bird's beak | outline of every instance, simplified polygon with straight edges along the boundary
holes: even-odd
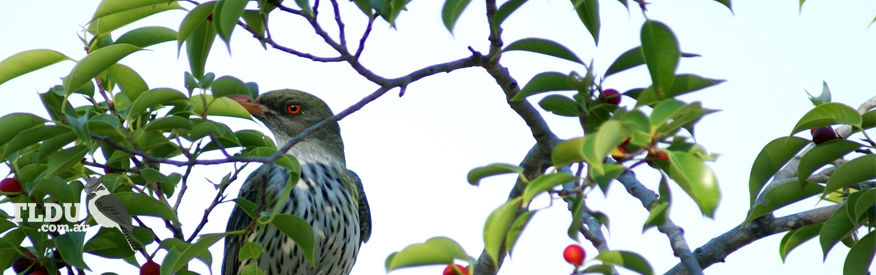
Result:
[[[228,97],[239,103],[243,107],[251,114],[259,118],[264,118],[266,113],[272,112],[265,106],[257,102],[253,102],[249,96],[245,95],[233,95]]]

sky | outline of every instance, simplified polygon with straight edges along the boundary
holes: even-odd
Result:
[[[717,2],[704,0],[671,0],[649,5],[648,18],[666,23],[678,38],[682,51],[703,55],[681,61],[678,72],[728,80],[717,86],[680,98],[686,101],[701,101],[706,108],[722,110],[703,119],[696,127],[696,140],[720,158],[709,164],[718,177],[723,198],[714,219],[702,216],[690,198],[674,185],[671,217],[685,232],[689,246],[694,249],[742,222],[748,208],[748,175],[755,156],[767,142],[789,133],[798,119],[812,107],[803,90],[819,93],[824,80],[830,85],[834,101],[855,107],[875,95],[876,29],[868,26],[876,14],[876,1],[842,1],[810,0],[798,11],[798,1],[735,1],[732,13]],[[402,98],[393,91],[341,121],[348,167],[361,176],[371,208],[373,229],[370,241],[362,246],[353,274],[383,274],[386,255],[438,235],[453,238],[472,256],[481,254],[484,221],[490,212],[504,202],[514,181],[513,175],[489,178],[476,188],[465,181],[469,169],[492,163],[518,163],[534,142],[523,121],[507,107],[502,91],[483,70],[474,68],[432,76],[410,85]],[[376,23],[361,61],[379,75],[393,78],[425,66],[469,56],[468,45],[485,53],[488,45],[483,3],[474,0],[461,16],[452,35],[440,21],[442,1],[413,1],[399,17],[396,30],[383,23]],[[233,35],[230,52],[217,40],[206,70],[258,83],[262,92],[292,87],[317,94],[338,113],[377,88],[344,64],[315,63],[270,49],[266,50],[238,28]],[[506,43],[528,37],[548,38],[567,46],[584,60],[592,60],[600,76],[618,55],[637,45],[643,17],[637,6],[628,10],[616,1],[601,1],[602,28],[598,48],[566,0],[529,1],[503,24]],[[0,1],[0,59],[34,48],[54,49],[77,59],[85,55],[78,37],[100,1]],[[565,233],[571,218],[563,203],[540,196],[533,208],[546,208],[535,215],[499,274],[568,274],[572,267],[562,260],[562,248],[574,242]],[[660,274],[677,263],[665,236],[654,229],[640,230],[648,212],[616,182],[605,196],[597,190],[588,194],[588,207],[606,213],[612,221],[605,231],[610,249],[640,252]],[[754,242],[705,270],[709,274],[839,274],[848,248],[838,244],[824,260],[817,241],[809,241],[791,253],[784,265],[778,255],[780,234]],[[36,94],[48,90],[75,65],[69,61],[0,84],[0,116],[18,111],[47,116]],[[140,73],[151,87],[171,87],[183,91],[183,73],[188,70],[184,53],[178,58],[174,43],[165,43],[128,56],[122,62]],[[501,61],[520,84],[542,71],[584,72],[580,64],[525,52],[508,52]],[[331,53],[300,19],[274,16],[271,22],[276,40],[281,44],[323,56]],[[192,196],[213,190],[206,180],[228,172],[228,166],[201,167],[180,213],[181,220],[199,219],[210,196]],[[646,69],[641,67],[606,78],[602,87],[624,91],[650,84]],[[362,32],[365,19],[351,3],[340,0],[350,42]],[[559,138],[573,138],[581,134],[576,120],[542,113]],[[218,206],[203,233],[223,232],[232,203]],[[161,25],[176,29],[185,12],[172,11],[148,18],[140,26]],[[127,275],[136,269],[119,260],[108,264],[92,264],[94,273],[112,271]],[[258,123],[243,119],[217,118],[235,129],[267,130]],[[440,274],[443,267],[432,266],[398,270],[390,274]],[[654,190],[660,178],[648,169],[638,169],[639,180]],[[812,199],[776,212],[780,215],[825,205]],[[213,246],[213,272],[219,272],[222,245]],[[590,259],[597,251],[586,240],[583,245]],[[202,262],[189,266],[195,271],[208,274]],[[149,221],[160,235],[168,236],[162,225]],[[240,186],[239,180],[228,189],[232,198]],[[621,105],[631,107],[632,101],[625,97]],[[116,37],[133,26],[116,31]],[[528,99],[535,105],[540,96]]]

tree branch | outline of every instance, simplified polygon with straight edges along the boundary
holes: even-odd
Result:
[[[684,236],[683,229],[673,223],[671,219],[667,217],[666,222],[657,226],[659,231],[665,234],[668,238],[671,246],[676,256],[680,258],[685,270],[692,274],[703,274],[702,268],[697,260],[692,254]],[[643,207],[650,210],[653,204],[657,200],[658,195],[640,183],[632,171],[628,171],[616,179],[622,183],[628,192],[641,201]]]
[[[726,256],[744,246],[756,240],[778,233],[796,229],[809,225],[821,223],[827,220],[842,204],[836,204],[777,218],[766,216],[757,219],[745,225],[735,227],[721,235],[714,238],[701,247],[696,249],[693,253],[700,265],[704,268],[718,262],[722,262]],[[687,274],[680,264],[667,271],[665,274]]]

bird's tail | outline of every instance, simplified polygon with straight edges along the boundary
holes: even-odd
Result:
[[[136,252],[140,249],[139,245],[136,241],[132,236],[130,231],[122,227],[118,227],[122,234],[125,238],[131,249]]]

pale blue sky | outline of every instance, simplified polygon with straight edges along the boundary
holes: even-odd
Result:
[[[705,107],[722,110],[703,119],[697,126],[697,140],[721,157],[711,165],[718,177],[723,197],[714,221],[701,216],[692,202],[679,188],[673,188],[672,219],[683,228],[692,249],[742,222],[748,208],[748,172],[757,153],[770,140],[789,133],[793,125],[811,106],[803,91],[820,92],[822,79],[829,83],[835,100],[855,107],[875,94],[876,29],[867,27],[876,14],[876,2],[810,0],[799,14],[796,1],[734,1],[735,16],[717,2],[704,0],[672,0],[650,5],[649,18],[666,22],[678,37],[682,50],[703,55],[698,58],[683,60],[678,71],[727,80],[722,84],[681,99],[702,101]],[[448,236],[460,242],[469,254],[477,256],[482,248],[482,230],[485,217],[505,200],[514,177],[498,177],[485,180],[480,188],[467,185],[465,175],[472,168],[494,162],[518,163],[534,141],[523,123],[505,104],[502,92],[482,69],[467,69],[426,78],[410,86],[403,98],[390,93],[341,122],[349,167],[362,177],[371,207],[374,224],[371,241],[363,246],[353,274],[382,274],[386,255],[434,236]],[[413,1],[399,18],[397,31],[376,23],[362,61],[379,74],[393,78],[423,66],[467,56],[467,45],[485,52],[487,47],[483,2],[475,1],[464,11],[453,36],[445,30],[440,18],[441,1]],[[216,42],[207,70],[259,83],[262,91],[284,88],[302,89],[323,97],[337,113],[376,88],[344,64],[317,64],[273,50],[265,51],[242,31],[236,30],[230,58],[223,44]],[[505,43],[528,37],[548,38],[566,45],[584,60],[593,59],[598,73],[604,71],[617,55],[637,45],[642,16],[637,7],[628,11],[616,1],[601,1],[602,30],[598,49],[566,0],[528,2],[505,22]],[[77,37],[100,1],[53,1],[0,1],[0,59],[28,49],[49,48],[80,59],[84,54]],[[782,264],[777,250],[781,234],[748,245],[705,271],[709,274],[839,274],[847,248],[838,244],[822,263],[821,250],[815,240],[802,245]],[[647,212],[616,183],[606,197],[596,191],[589,194],[588,205],[611,216],[608,245],[613,249],[633,250],[645,256],[659,274],[677,263],[665,236],[653,229],[640,233]],[[535,215],[500,274],[568,274],[571,268],[561,257],[562,249],[572,242],[565,234],[570,218],[561,202]],[[58,82],[74,65],[70,61],[0,84],[0,115],[18,111],[46,115],[36,95]],[[151,87],[171,87],[181,90],[185,60],[176,58],[174,43],[166,43],[129,56],[121,62],[139,71]],[[542,71],[583,71],[579,64],[529,53],[510,52],[502,60],[520,84]],[[330,53],[299,19],[288,20],[272,17],[275,37],[281,44],[315,53]],[[642,67],[607,78],[604,87],[622,90],[645,86],[651,81]],[[577,120],[544,115],[562,139],[579,135]],[[181,219],[198,219],[209,201],[190,191]],[[363,16],[345,1],[348,40],[352,41],[362,31]],[[219,206],[204,233],[223,231],[231,204]],[[184,13],[174,10],[146,21],[176,29]],[[225,167],[208,167],[191,179],[201,180],[203,193],[213,191],[202,179],[226,173]],[[96,271],[134,272],[130,265],[118,261],[91,267]],[[442,266],[401,270],[392,274],[440,274]],[[236,128],[265,129],[259,124],[237,119],[222,119]],[[657,177],[643,170],[639,177],[646,186],[656,188]],[[214,272],[218,272],[222,245],[214,246]],[[816,206],[815,200],[802,202],[797,210]],[[192,263],[192,269],[206,274],[203,264]],[[588,256],[597,251],[584,242]],[[535,205],[547,206],[547,199],[543,196]],[[152,228],[167,237],[161,224]],[[229,189],[234,197],[238,182]]]

